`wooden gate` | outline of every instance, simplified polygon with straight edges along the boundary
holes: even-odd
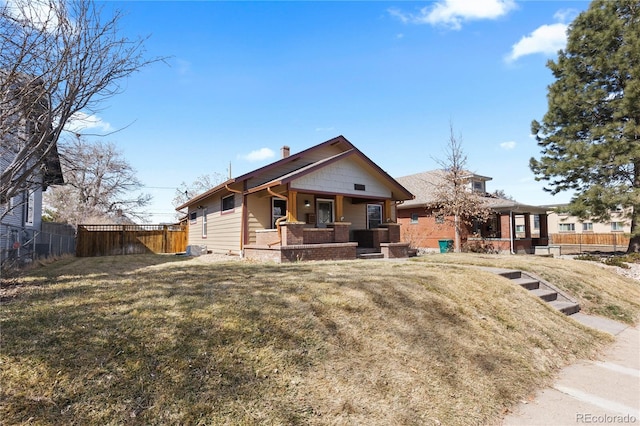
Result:
[[[186,251],[187,237],[187,225],[78,225],[76,256],[81,257],[93,257],[98,256],[155,253],[178,253]]]

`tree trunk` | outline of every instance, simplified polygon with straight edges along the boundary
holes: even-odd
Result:
[[[456,253],[460,253],[461,251],[461,237],[460,220],[458,215],[456,214],[454,217],[454,227],[455,231],[454,252]]]
[[[631,236],[628,248],[626,253],[635,253],[640,252],[640,230],[637,229],[640,224],[640,206],[633,205],[632,209],[633,207],[631,226]]]
[[[637,229],[640,224],[640,204],[634,203],[632,206],[632,210],[631,217],[632,215],[631,228],[631,235],[627,253],[635,253],[640,252],[640,231]],[[634,170],[633,168],[634,176],[633,187],[636,192],[640,189],[640,161],[634,161]]]

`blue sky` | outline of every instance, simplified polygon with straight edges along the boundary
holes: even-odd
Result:
[[[450,124],[462,139],[470,170],[492,178],[487,190],[501,189],[523,203],[538,205],[569,201],[571,194],[548,195],[528,168],[529,158],[541,152],[530,134],[530,121],[542,118],[547,108],[546,87],[554,80],[545,63],[565,44],[567,24],[590,3],[582,1],[443,0],[430,2],[386,1],[175,2],[167,1],[105,2],[105,13],[116,8],[124,12],[121,31],[126,37],[151,36],[145,43],[148,57],[168,57],[166,63],[155,63],[126,80],[123,93],[109,100],[86,133],[124,129],[105,138],[120,148],[154,199],[148,221],[154,223],[174,220],[172,188],[208,173],[228,174],[229,163],[234,177],[279,159],[280,146],[289,145],[292,154],[342,134],[392,176],[397,177],[437,168],[448,140]]]

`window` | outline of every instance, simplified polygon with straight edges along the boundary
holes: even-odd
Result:
[[[533,218],[533,229],[536,230],[540,231],[540,216],[538,215],[534,215]]]
[[[235,196],[236,195],[232,194],[230,195],[222,198],[222,212],[233,210],[235,207]]]
[[[363,184],[354,184],[354,190],[363,191],[367,190],[366,189],[365,185]]]
[[[593,223],[582,223],[582,231],[585,232],[592,232],[593,230]]]
[[[378,228],[382,223],[382,206],[378,204],[367,204],[367,229],[371,229]]]
[[[473,181],[473,191],[476,192],[484,192],[484,186],[482,181]]]
[[[409,223],[416,224],[419,222],[419,214],[417,213],[412,213],[411,216],[411,222]]]
[[[561,223],[557,226],[559,226],[559,232],[574,232],[575,230],[575,223]]]
[[[444,224],[444,215],[440,214],[436,214],[435,221],[436,224]]]
[[[525,225],[516,225],[515,228],[516,233],[525,233]]]
[[[623,226],[624,226],[623,222],[611,222],[611,231],[623,231]]]
[[[197,221],[197,212],[195,211],[189,214],[190,223],[193,224],[195,224]]]
[[[207,236],[207,210],[208,209],[204,208],[202,214],[202,238],[206,238]]]
[[[272,229],[276,229],[276,220],[282,217],[286,216],[287,210],[287,203],[285,200],[273,197],[272,200]]]
[[[35,195],[33,191],[32,192],[27,193],[25,199],[26,199],[25,218],[24,217],[25,226],[34,226],[34,211],[35,199]]]

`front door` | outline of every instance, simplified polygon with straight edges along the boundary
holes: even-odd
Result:
[[[316,224],[318,228],[326,228],[327,224],[334,222],[334,201],[329,199],[317,199],[316,202],[317,220],[317,224]]]
[[[367,229],[371,229],[378,228],[382,223],[382,206],[378,204],[367,204]]]

